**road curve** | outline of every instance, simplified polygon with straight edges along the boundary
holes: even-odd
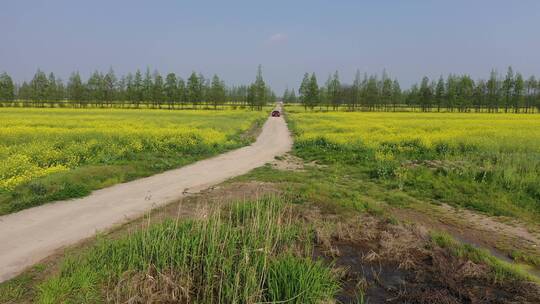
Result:
[[[51,254],[58,249],[94,235],[98,232],[140,216],[151,208],[169,203],[182,197],[186,187],[191,192],[201,190],[235,176],[242,175],[253,169],[273,160],[275,156],[285,153],[291,149],[292,141],[285,120],[281,117],[270,117],[264,124],[262,132],[252,145],[235,150],[177,169],[92,192],[88,197],[51,203],[0,217],[0,282],[10,279]]]

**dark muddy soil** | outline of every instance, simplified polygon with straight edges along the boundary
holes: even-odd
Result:
[[[314,252],[315,257],[324,259],[343,270],[343,289],[335,299],[341,303],[540,303],[540,286],[526,282],[494,282],[490,275],[490,267],[451,255],[448,250],[438,247],[429,240],[423,229],[399,225],[395,225],[376,220],[359,219],[363,224],[354,226],[354,223],[340,224],[334,229],[342,231],[347,230],[347,234],[339,233],[329,233],[327,239],[319,239]],[[349,228],[342,228],[346,224]],[[363,297],[364,302],[359,301]]]
[[[362,296],[366,299],[369,299],[369,303],[386,303],[388,299],[395,298],[397,293],[405,285],[407,276],[412,274],[400,269],[395,265],[387,265],[379,263],[371,263],[362,261],[364,254],[368,254],[370,251],[352,244],[342,243],[335,246],[339,252],[339,257],[335,259],[324,255],[319,248],[315,248],[315,257],[323,257],[329,261],[332,261],[336,267],[344,268],[345,272],[343,279],[343,290],[337,295],[336,299],[341,303],[357,303]]]

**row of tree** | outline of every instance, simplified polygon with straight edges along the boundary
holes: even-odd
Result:
[[[159,108],[166,107],[171,109],[191,107],[196,108],[202,106],[207,108],[211,107],[216,108],[221,105],[228,104],[256,109],[261,109],[265,104],[276,101],[276,96],[266,84],[263,79],[261,66],[259,66],[255,80],[252,84],[228,87],[216,74],[210,79],[205,78],[202,74],[193,72],[185,81],[174,73],[169,73],[164,77],[158,72],[151,73],[148,68],[143,76],[140,70],[118,78],[111,68],[106,74],[96,71],[84,82],[78,72],[72,73],[66,84],[52,73],[48,75],[39,69],[31,81],[16,85],[7,73],[0,74],[0,105],[11,106],[55,107],[60,106],[83,107],[93,106],[98,107],[148,107]]]
[[[48,74],[38,70],[30,82],[24,82],[20,85],[15,84],[7,73],[0,74],[0,105],[9,106],[30,106],[47,107],[62,106],[85,107],[91,106],[108,107],[167,107],[172,109],[199,106],[216,108],[224,104],[231,104],[260,110],[263,105],[276,100],[276,96],[263,80],[260,65],[255,80],[252,84],[228,87],[216,74],[210,80],[199,74],[194,72],[185,80],[171,72],[164,77],[158,72],[150,73],[149,68],[144,75],[140,70],[118,78],[112,69],[105,73],[95,72],[84,82],[78,72],[73,73],[66,84],[52,73]],[[448,111],[531,112],[540,112],[540,81],[533,76],[525,80],[520,73],[515,73],[510,66],[504,78],[492,71],[488,80],[482,79],[475,81],[468,75],[451,75],[433,80],[425,77],[417,84],[406,90],[402,90],[397,79],[391,79],[384,71],[382,76],[357,73],[351,85],[341,82],[337,71],[329,77],[323,86],[319,85],[315,74],[305,74],[296,95],[295,90],[286,89],[283,95],[284,102],[290,103],[301,102],[306,108],[313,109],[317,107],[336,110],[343,106],[350,110],[372,110],[395,111],[405,109],[417,109],[423,111]]]
[[[323,108],[336,110],[343,106],[350,110],[368,110],[396,111],[406,109],[425,111],[457,111],[464,112],[475,111],[529,113],[540,112],[540,81],[533,76],[525,80],[520,73],[515,73],[510,66],[504,78],[492,71],[488,80],[482,79],[475,81],[468,75],[450,75],[446,78],[440,77],[436,80],[431,80],[424,76],[419,84],[414,84],[410,89],[402,90],[397,79],[391,79],[384,71],[381,78],[376,75],[362,75],[357,72],[352,84],[344,84],[340,82],[338,71],[328,77],[324,85],[319,86],[316,75],[305,73],[296,97],[295,90],[286,89],[283,96],[284,102],[291,103],[300,102],[306,109]]]

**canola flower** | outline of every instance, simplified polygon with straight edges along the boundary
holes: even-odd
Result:
[[[199,110],[179,111],[102,109],[22,109],[6,108],[0,110],[0,191],[10,191],[19,185],[47,175],[69,170],[88,164],[107,164],[115,161],[127,159],[137,153],[174,153],[193,154],[213,149],[241,146],[241,140],[237,135],[249,129],[255,120],[263,118],[267,113],[238,110],[210,111]]]
[[[381,144],[390,143],[419,142],[428,149],[440,144],[445,144],[449,146],[468,145],[495,152],[509,152],[540,153],[540,117],[536,115],[507,114],[439,113],[385,113],[331,112],[329,113],[294,113],[290,115],[291,120],[295,123],[298,143],[307,142],[321,138],[332,143],[342,145],[350,145],[361,144],[371,148],[378,148]],[[378,155],[383,158],[389,156]]]

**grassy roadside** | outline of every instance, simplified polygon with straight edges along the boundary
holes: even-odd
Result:
[[[292,213],[291,206],[281,199],[275,197],[229,204],[224,208],[213,211],[205,219],[180,221],[168,220],[116,239],[98,238],[91,247],[64,259],[57,274],[47,277],[40,283],[32,282],[31,274],[27,273],[10,282],[0,285],[2,303],[10,303],[6,297],[22,298],[29,284],[35,284],[33,301],[37,303],[90,303],[134,301],[140,303],[162,301],[188,303],[248,303],[263,302],[318,303],[332,299],[339,287],[337,275],[329,266],[321,261],[311,259],[311,243],[313,231],[309,225],[300,225]]]
[[[265,301],[269,302],[284,301],[294,299],[292,303],[312,303],[331,298],[337,289],[337,283],[330,269],[319,262],[304,258],[309,255],[299,243],[309,242],[309,232],[292,223],[283,202],[277,199],[262,199],[258,201],[233,204],[225,211],[209,215],[208,220],[196,221],[167,221],[152,226],[148,229],[115,241],[99,240],[93,248],[81,256],[66,260],[63,264],[60,275],[42,283],[39,288],[38,303],[55,303],[62,301],[83,303],[104,301],[123,302],[137,296],[142,302],[173,301],[192,303],[234,302],[248,303]]]

